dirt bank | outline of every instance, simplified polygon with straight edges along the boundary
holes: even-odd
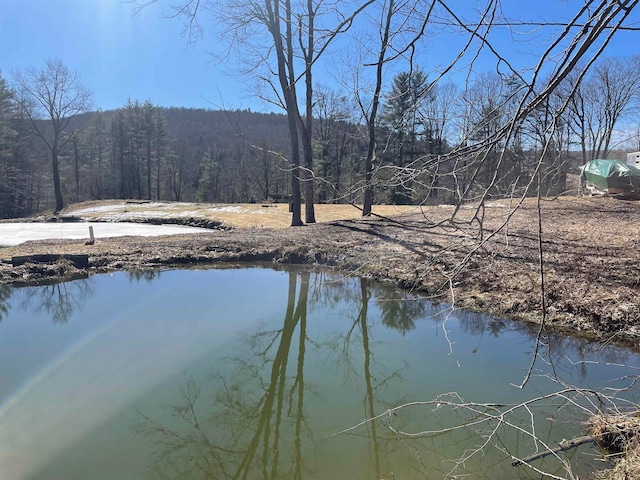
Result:
[[[515,213],[507,225],[501,228],[512,209],[508,200],[490,204],[482,213],[482,230],[478,221],[470,221],[478,212],[473,208],[461,208],[454,224],[447,222],[434,226],[451,215],[453,207],[439,207],[396,217],[392,221],[381,219],[345,220],[294,228],[240,228],[194,235],[149,238],[123,237],[96,241],[95,245],[85,245],[83,240],[31,242],[0,250],[0,283],[35,283],[54,279],[108,271],[236,262],[271,261],[281,263],[313,263],[392,282],[441,301],[454,302],[457,306],[530,321],[541,321],[540,270],[538,239],[538,211],[534,201],[528,202]],[[542,238],[548,324],[577,334],[635,345],[640,334],[640,304],[637,300],[640,275],[640,203],[614,199],[581,197],[542,201]],[[13,268],[11,256],[37,254],[89,254],[89,268],[79,270],[64,262],[53,265],[29,264]]]

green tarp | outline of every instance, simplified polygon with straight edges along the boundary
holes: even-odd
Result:
[[[595,159],[580,167],[580,180],[592,185],[598,189],[608,193],[640,193],[640,169],[618,160]]]

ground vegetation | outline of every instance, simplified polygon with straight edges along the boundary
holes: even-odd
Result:
[[[0,282],[18,284],[57,280],[70,276],[112,271],[204,266],[211,267],[221,262],[256,262],[299,263],[339,269],[351,274],[388,281],[437,301],[451,303],[455,306],[533,322],[541,322],[540,270],[538,209],[534,200],[525,201],[518,210],[509,199],[484,205],[483,222],[478,224],[476,205],[464,206],[452,222],[453,206],[423,207],[393,215],[393,209],[384,210],[385,216],[357,219],[360,210],[350,207],[351,214],[318,212],[319,224],[302,229],[287,230],[286,206],[260,207],[280,217],[280,221],[257,223],[256,216],[231,211],[222,222],[226,227],[202,234],[153,238],[128,237],[99,240],[92,246],[78,240],[58,240],[31,242],[0,250]],[[636,344],[640,329],[640,307],[637,301],[640,253],[637,248],[640,220],[640,203],[603,197],[560,197],[541,201],[543,258],[545,267],[546,326],[599,340]],[[10,257],[37,253],[87,253],[90,267],[80,271],[69,265],[47,265],[29,264],[13,268]],[[145,222],[168,222],[166,217],[145,214]],[[195,212],[192,219],[176,215],[175,222],[186,223],[200,216]]]

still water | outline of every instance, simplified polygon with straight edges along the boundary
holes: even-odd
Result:
[[[512,461],[587,432],[584,422],[595,409],[637,400],[636,390],[619,391],[633,384],[640,362],[636,353],[559,337],[546,338],[527,385],[519,389],[533,358],[535,334],[527,326],[485,316],[459,312],[362,279],[298,270],[282,271],[254,268],[113,274],[55,285],[15,289],[0,286],[0,477],[4,480],[141,479],[335,479],[500,478],[541,478],[532,467],[512,467]],[[604,467],[596,448],[588,445],[531,463],[534,468],[563,477]]]

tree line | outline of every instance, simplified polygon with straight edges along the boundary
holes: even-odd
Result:
[[[14,73],[12,84],[0,74],[0,216],[5,218],[29,215],[48,208],[62,209],[64,203],[113,198],[234,203],[241,202],[289,201],[297,195],[293,186],[301,180],[300,200],[308,204],[332,202],[362,204],[370,193],[377,203],[405,204],[456,203],[491,196],[517,195],[536,181],[546,195],[566,191],[566,175],[570,168],[595,158],[605,158],[622,142],[628,147],[638,140],[636,132],[621,132],[620,124],[636,111],[640,100],[639,55],[625,58],[602,57],[589,70],[579,65],[551,94],[515,122],[511,121],[529,94],[529,85],[515,75],[504,76],[494,72],[481,74],[462,86],[449,82],[433,82],[421,67],[399,72],[380,91],[380,106],[374,118],[362,109],[362,100],[345,90],[315,84],[308,111],[300,115],[298,126],[310,125],[308,133],[293,132],[286,115],[157,107],[151,100],[131,100],[115,111],[90,110],[90,94],[60,60],[49,60],[42,69]],[[290,137],[295,134],[309,144],[298,148],[304,161],[291,159]],[[58,91],[57,104],[46,95]],[[314,221],[313,212],[305,220]]]

